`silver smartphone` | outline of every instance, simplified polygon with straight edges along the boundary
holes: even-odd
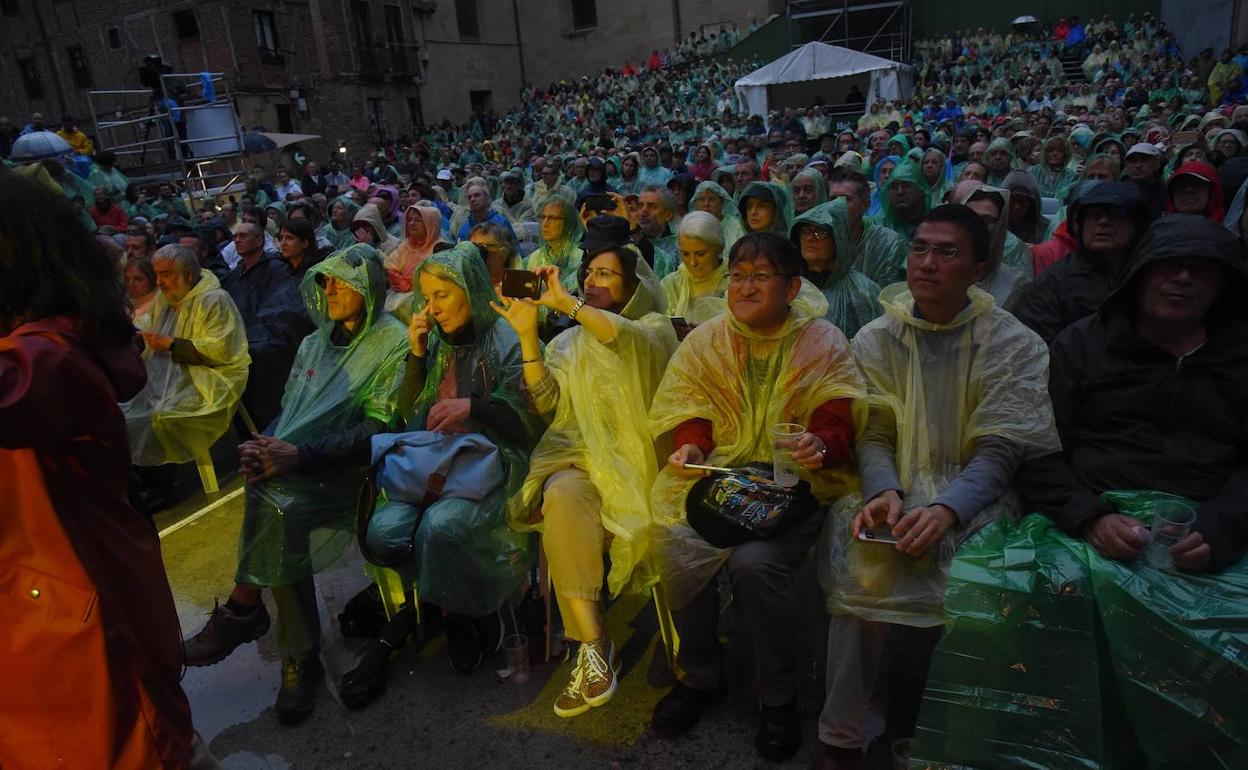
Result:
[[[858,535],[858,540],[863,542],[895,545],[900,541],[887,529],[862,529]]]

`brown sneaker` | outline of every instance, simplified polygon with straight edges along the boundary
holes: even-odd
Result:
[[[584,680],[582,687],[582,693],[586,703],[592,707],[598,707],[610,700],[617,688],[617,669],[613,643],[605,635],[599,639],[583,643],[579,653]]]
[[[214,600],[214,607],[205,626],[197,633],[184,641],[185,660],[186,666],[209,666],[221,661],[239,646],[257,639],[265,634],[270,626],[270,618],[263,602],[258,600],[249,615],[239,615]]]
[[[565,687],[555,700],[553,710],[556,715],[563,718],[569,718],[577,716],[590,710],[591,706],[586,702],[582,691],[584,679],[583,662],[583,656],[579,651],[570,678]],[[585,648],[585,644],[581,644],[581,651]]]

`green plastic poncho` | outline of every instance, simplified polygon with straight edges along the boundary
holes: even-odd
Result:
[[[853,353],[866,381],[872,424],[894,428],[895,465],[903,490],[903,510],[930,504],[959,475],[981,438],[996,437],[1021,448],[1023,461],[1061,450],[1048,393],[1048,352],[1043,341],[975,286],[968,291],[969,303],[950,325],[938,325],[915,317],[915,303],[905,283],[886,287],[879,298],[886,314],[862,329],[853,341]],[[849,496],[835,506],[820,549],[820,573],[831,613],[851,614],[867,620],[925,627],[943,624],[942,605],[948,568],[960,543],[993,519],[1014,514],[1016,503],[1008,493],[998,503],[986,506],[918,559],[895,550],[857,541],[850,534],[851,521],[863,505],[859,495]]]
[[[954,193],[955,203],[964,205],[977,198],[991,198],[1000,207],[1001,215],[990,232],[990,253],[985,277],[978,283],[979,287],[990,294],[997,306],[1010,311],[1028,284],[1033,274],[1030,249],[1008,230],[1008,219],[1010,190],[992,187],[971,179],[960,183]],[[1019,244],[1026,257],[1026,271],[1016,266],[1019,259]],[[1006,263],[1007,250],[1010,258],[1015,264]]]
[[[369,245],[358,244],[335,253],[308,270],[300,285],[304,302],[317,329],[302,340],[283,391],[280,412],[271,435],[296,446],[356,429],[366,418],[392,426],[398,416],[399,396],[409,344],[406,327],[383,309],[387,284],[381,253]],[[335,563],[354,540],[357,497],[367,471],[367,464],[333,462],[275,477],[247,488],[244,525],[240,539],[237,581],[262,586],[287,585],[317,573]],[[348,337],[341,325],[329,319],[322,283],[329,276],[345,283],[365,299],[365,318],[354,336]]]
[[[724,237],[724,255],[728,254],[733,246],[746,232],[736,201],[722,186],[712,181],[706,181],[699,184],[695,189],[691,204],[696,208],[698,199],[705,193],[713,194],[721,200],[721,212],[719,217]]]
[[[408,412],[407,431],[425,431],[429,409],[442,399],[483,396],[518,415],[526,436],[518,444],[505,440],[492,425],[470,416],[461,422],[462,432],[482,434],[499,449],[506,480],[478,501],[444,497],[425,509],[412,541],[413,524],[420,513],[414,506],[395,501],[382,503],[373,516],[368,537],[401,549],[413,542],[413,556],[395,569],[418,586],[420,598],[453,612],[478,617],[497,610],[519,584],[532,560],[531,538],[510,528],[505,511],[508,499],[518,492],[528,473],[530,452],[545,426],[528,409],[521,391],[522,364],[519,342],[513,330],[488,305],[495,294],[486,267],[475,244],[461,243],[452,249],[433,254],[418,267],[417,276],[427,272],[452,281],[467,294],[471,305],[471,340],[456,344],[435,325],[430,334],[428,351],[420,369],[409,369],[407,379],[417,390]]]
[[[813,182],[815,190],[815,199],[811,208],[826,203],[828,200],[827,184],[822,173],[816,168],[807,167],[795,174],[789,185],[789,193],[792,197],[792,186],[796,183],[798,179],[809,179]],[[795,203],[794,212],[794,216],[797,216],[796,207]]]
[[[616,334],[611,342],[604,345],[578,325],[559,334],[544,350],[545,365],[558,386],[558,401],[548,427],[532,453],[529,472],[520,491],[508,504],[512,527],[521,531],[544,531],[540,510],[545,481],[553,474],[574,465],[586,472],[600,495],[602,524],[611,535],[608,585],[613,596],[627,588],[641,592],[655,580],[652,571],[644,568],[652,519],[648,494],[661,462],[646,424],[646,416],[669,358],[678,345],[656,276],[638,253],[637,266],[638,287],[619,315],[610,315]]]
[[[650,411],[650,430],[658,441],[684,421],[696,418],[711,420],[715,446],[706,463],[737,468],[753,462],[771,463],[770,426],[783,422],[807,424],[815,409],[828,401],[844,398],[854,399],[855,426],[864,425],[863,386],[844,335],[821,317],[826,310],[823,302],[814,303],[815,314],[803,302],[794,302],[787,323],[774,335],[760,336],[727,313],[693,330],[673,355]],[[656,523],[652,545],[666,595],[677,609],[692,599],[721,568],[733,550],[711,546],[686,523],[685,500],[693,482],[676,477],[667,466],[658,475],[650,495]],[[827,503],[859,488],[855,470],[842,467],[800,473],[821,503]]]
[[[1070,165],[1072,155],[1069,144],[1069,140],[1061,136],[1053,136],[1046,140],[1040,154],[1041,162],[1030,167],[1028,171],[1036,181],[1042,197],[1047,197],[1063,199],[1070,186],[1078,180]],[[1049,149],[1054,147],[1064,150],[1062,167],[1058,170],[1051,169],[1045,162]]]
[[[335,199],[329,206],[327,220],[318,230],[317,234],[327,240],[335,250],[346,249],[357,243],[350,224],[361,207],[348,195],[342,195]],[[341,230],[337,229],[332,222],[332,214],[335,206],[340,205],[345,206],[347,218],[347,227]]]
[[[1003,185],[1005,176],[1013,169],[1016,162],[1016,154],[1012,143],[1009,139],[1002,137],[998,137],[990,142],[984,153],[985,160],[988,155],[996,150],[1003,150],[1007,152],[1010,160],[1010,164],[1005,173],[998,175],[989,169],[988,174],[988,184],[999,187]]]
[[[103,187],[115,203],[120,203],[124,198],[124,193],[130,182],[127,176],[119,169],[115,167],[110,170],[106,170],[97,163],[92,165],[88,180],[92,187]],[[92,203],[89,199],[88,204]]]
[[[862,236],[857,243],[852,245],[853,260],[852,267],[882,287],[898,281],[905,280],[908,258],[908,241],[897,232],[865,217],[862,222]]]
[[[742,193],[738,202],[738,207],[745,229],[749,231],[748,220],[746,211],[747,199],[751,197],[760,197],[774,203],[776,210],[775,218],[771,226],[766,232],[772,232],[781,236],[787,238],[793,216],[793,206],[791,196],[787,188],[771,182],[754,181],[748,184]],[[765,191],[761,196],[757,195],[760,191]]]
[[[843,198],[815,207],[794,219],[791,238],[798,244],[798,229],[805,225],[815,225],[832,234],[835,245],[835,258],[830,272],[816,274],[808,272],[807,278],[822,292],[828,303],[825,319],[837,326],[848,338],[852,338],[860,328],[881,315],[883,311],[878,301],[880,286],[853,268],[851,263],[852,251],[848,226],[847,204]]]
[[[151,306],[149,331],[191,342],[200,355],[215,365],[188,365],[175,362],[169,352],[155,352],[149,347],[143,353],[147,371],[147,384],[133,400],[120,405],[126,418],[133,464],[144,466],[189,462],[206,454],[227,429],[247,382],[250,360],[245,325],[233,301],[211,272],[203,271],[199,280],[177,306],[169,304],[162,292],[158,292]]]
[[[877,219],[877,223],[896,232],[908,242],[913,235],[920,217],[929,210],[930,196],[931,190],[918,165],[911,160],[903,160],[894,169],[880,192],[881,211]],[[897,182],[905,182],[915,185],[921,193],[920,213],[913,223],[901,222],[896,216],[892,207],[890,191]]]
[[[534,209],[536,216],[540,219],[544,214],[546,207],[553,203],[559,205],[564,218],[562,228],[557,238],[549,241],[539,236],[539,247],[528,256],[525,269],[532,270],[540,266],[552,265],[559,268],[561,281],[568,293],[577,293],[579,289],[578,282],[578,273],[583,255],[579,243],[584,231],[582,222],[573,202],[560,195],[548,195],[538,199]]]

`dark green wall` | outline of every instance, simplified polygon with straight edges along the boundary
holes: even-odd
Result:
[[[750,35],[746,36],[734,47],[720,56],[720,60],[751,60],[756,57],[764,63],[768,63],[790,52],[792,48],[788,16],[783,14],[776,17]]]
[[[1028,0],[1024,2],[992,2],[984,0],[912,0],[915,37],[922,38],[951,33],[960,29],[984,27],[1002,32],[1007,31],[1012,20],[1021,15],[1033,15],[1042,24],[1053,25],[1058,16],[1077,14],[1083,22],[1107,14],[1120,24],[1132,13],[1138,16],[1147,11],[1159,16],[1161,9],[1161,0],[1048,0]]]

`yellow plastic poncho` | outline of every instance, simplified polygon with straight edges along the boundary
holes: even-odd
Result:
[[[648,551],[648,532],[652,520],[648,494],[661,462],[646,424],[646,414],[678,339],[664,310],[663,294],[649,265],[637,254],[637,275],[641,282],[620,315],[611,315],[616,334],[611,343],[604,345],[578,325],[561,333],[545,348],[544,361],[559,388],[558,403],[550,424],[531,455],[529,471],[520,492],[508,504],[512,527],[520,531],[543,531],[544,523],[539,520],[544,483],[552,474],[573,465],[586,471],[600,496],[603,527],[612,534],[608,585],[613,596],[630,585],[633,591],[642,591],[655,580],[650,570],[636,570]]]
[[[827,302],[794,302],[787,322],[775,335],[759,336],[727,313],[691,331],[672,358],[650,411],[650,430],[659,439],[690,418],[710,419],[715,446],[706,463],[730,468],[772,460],[769,427],[784,422],[807,424],[814,410],[829,400],[854,398],[855,426],[865,422],[864,388],[843,333],[823,318]],[[706,542],[686,522],[685,501],[693,482],[676,477],[666,465],[652,486],[651,499],[655,520],[653,540],[654,560],[669,599],[676,608],[691,600],[722,567],[733,549],[720,549]],[[859,488],[855,470],[842,467],[801,473],[820,502],[825,504]],[[814,299],[822,300],[816,289]]]
[[[976,440],[995,436],[1023,448],[1023,461],[1061,450],[1048,393],[1048,352],[1041,338],[995,304],[987,292],[972,286],[968,292],[970,302],[949,325],[937,325],[915,317],[913,297],[905,283],[887,286],[879,297],[886,314],[863,328],[853,340],[853,353],[865,379],[872,419],[896,424],[895,461],[906,511],[929,504],[956,478],[973,455]],[[868,620],[927,627],[943,624],[942,604],[948,568],[959,545],[988,522],[1017,510],[1012,493],[977,513],[917,559],[885,546],[852,540],[849,526],[864,501],[855,493],[835,506],[820,549],[820,576],[833,614],[849,613]]]
[[[670,315],[683,317],[692,324],[701,324],[724,313],[727,308],[725,297],[728,285],[726,258],[722,260],[707,280],[707,284],[715,286],[713,293],[694,297],[694,281],[683,263],[673,272],[662,279],[662,291],[665,296],[667,311]]]
[[[212,273],[204,270],[198,282],[176,307],[158,293],[152,304],[150,329],[159,334],[190,341],[198,352],[214,366],[177,364],[168,352],[156,352],[149,348],[143,353],[148,375],[147,386],[132,400],[122,404],[131,445],[132,463],[143,466],[189,462],[205,453],[227,429],[247,382],[249,358],[245,325],[232,299]]]

